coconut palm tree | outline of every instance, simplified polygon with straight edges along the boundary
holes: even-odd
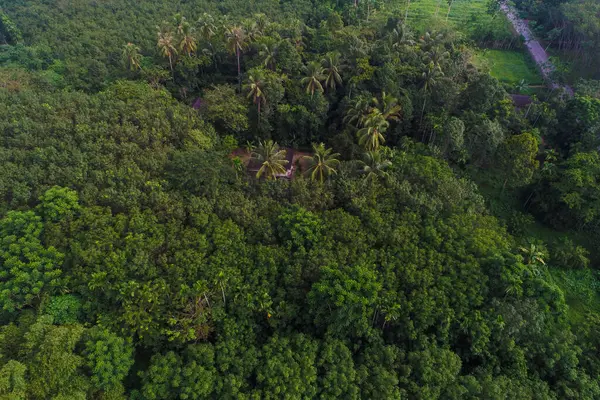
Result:
[[[184,20],[179,30],[179,51],[189,56],[196,51],[197,47],[194,29],[188,22]]]
[[[175,41],[174,36],[171,30],[168,26],[163,26],[165,27],[159,28],[157,46],[161,52],[162,56],[168,58],[171,71],[173,71],[173,61],[177,54],[177,50],[175,46]]]
[[[425,110],[427,98],[427,93],[431,91],[431,89],[437,82],[438,78],[444,75],[442,71],[432,62],[430,62],[422,74],[423,86],[422,88],[423,92],[423,104],[421,118],[421,125]]]
[[[268,140],[264,142],[259,142],[259,144],[250,157],[261,165],[255,177],[259,180],[263,175],[268,179],[273,179],[278,175],[285,174],[288,161],[286,158],[287,151],[285,149],[281,149],[277,143],[271,140]]]
[[[359,172],[365,176],[365,181],[373,181],[379,178],[385,178],[389,175],[385,170],[392,166],[392,162],[384,158],[380,151],[370,151],[365,153],[364,157],[364,161],[360,161],[360,165]]]
[[[323,68],[322,72],[325,76],[325,87],[329,88],[335,91],[337,85],[341,86],[343,81],[339,71],[340,58],[340,54],[336,52],[332,53],[328,53],[321,61],[322,66]]]
[[[247,45],[247,39],[245,31],[241,27],[237,26],[229,27],[226,32],[227,46],[228,49],[231,53],[236,55],[237,62],[238,78],[238,82],[241,87],[241,69],[240,58],[242,53]]]
[[[379,109],[374,108],[364,122],[364,127],[357,132],[359,144],[364,147],[368,151],[377,151],[381,143],[385,142],[385,139],[383,135],[389,126],[389,122],[384,117]]]
[[[393,96],[385,93],[387,92],[382,92],[382,113],[384,118],[388,121],[392,120],[396,121],[400,120],[402,110],[402,106],[398,103],[398,99]]]
[[[259,57],[263,58],[263,66],[268,69],[275,70],[275,64],[279,44],[274,40],[269,40],[261,45],[259,52]]]
[[[324,91],[321,81],[325,80],[326,77],[323,73],[321,66],[318,62],[313,61],[303,68],[306,75],[306,77],[301,80],[301,84],[306,85],[306,93],[310,93],[313,98],[315,91],[322,92]]]
[[[407,27],[406,24],[401,22],[393,30],[390,34],[389,38],[392,48],[397,51],[404,49],[407,46],[411,46],[415,44],[413,35]]]
[[[343,121],[344,123],[353,124],[358,128],[362,127],[372,109],[371,104],[371,98],[364,96],[357,96],[354,100],[350,105],[346,111]]]
[[[423,60],[425,64],[433,63],[436,68],[441,71],[441,63],[450,56],[449,52],[445,50],[440,46],[436,46],[427,51],[426,50]]]
[[[253,101],[253,103],[257,105],[258,114],[260,119],[261,109],[261,105],[266,105],[266,98],[263,90],[264,86],[264,82],[260,74],[249,75],[248,82],[245,86],[248,92],[247,97]]]
[[[215,24],[215,20],[213,16],[205,12],[197,21],[199,31],[202,38],[207,41],[210,42],[212,38],[216,35],[217,31],[217,27]]]
[[[123,58],[128,68],[132,71],[139,70],[141,67],[141,61],[142,57],[140,53],[139,54],[140,49],[139,47],[130,42],[124,46],[123,54]]]
[[[327,149],[323,143],[317,144],[312,145],[314,154],[311,156],[304,156],[303,159],[308,160],[310,166],[305,173],[313,180],[317,180],[322,183],[328,177],[337,173],[336,168],[341,162],[336,158],[341,155],[337,153],[332,153],[332,149]]]

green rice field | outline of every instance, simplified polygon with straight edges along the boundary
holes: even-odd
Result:
[[[488,69],[491,75],[504,83],[514,85],[523,80],[530,85],[543,85],[543,80],[527,54],[521,51],[494,50],[488,49],[479,52],[475,55],[474,62],[479,69]]]
[[[437,15],[440,19],[445,20],[448,12],[448,4],[446,0],[410,0],[408,17],[409,21],[418,21],[432,17]],[[487,0],[454,0],[447,20],[457,25],[463,24],[482,14],[486,14],[487,4]],[[405,13],[408,2],[405,0],[399,0],[400,7]]]

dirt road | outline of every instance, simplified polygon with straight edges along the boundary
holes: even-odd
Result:
[[[545,50],[536,39],[525,21],[519,18],[515,10],[506,3],[506,1],[502,1],[500,7],[512,24],[517,33],[523,36],[527,48],[534,61],[538,66],[542,74],[543,78],[547,81],[549,86],[553,89],[564,89],[569,96],[573,96],[573,91],[571,87],[567,86],[563,86],[559,84],[552,79],[552,73],[555,68],[551,62],[547,53]]]

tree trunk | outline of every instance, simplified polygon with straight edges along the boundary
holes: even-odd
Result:
[[[404,22],[406,23],[408,16],[410,4],[410,0],[407,0],[407,5],[405,13],[405,18]]]
[[[240,92],[241,92],[241,75],[240,56],[240,52],[239,48],[236,48],[237,65],[238,73],[238,84]]]

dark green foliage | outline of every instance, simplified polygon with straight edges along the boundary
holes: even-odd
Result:
[[[593,83],[574,99],[549,98],[517,111],[498,80],[472,67],[472,45],[449,26],[427,21],[427,31],[414,31],[396,2],[230,0],[71,2],[0,0],[0,133],[0,398],[15,399],[364,399],[598,399],[598,326],[594,254],[583,246],[596,239],[600,218],[597,141],[598,110]],[[258,142],[295,148],[291,179],[258,179],[249,158]],[[326,179],[311,179],[306,166],[319,167],[313,150],[322,148],[340,160]],[[540,226],[527,211],[556,226],[580,228],[587,236],[555,241],[556,232]],[[22,38],[6,45],[6,16],[23,31]],[[469,27],[469,34],[493,41],[495,27]],[[379,140],[365,152],[365,140],[371,135]]]
[[[86,333],[85,342],[85,348],[83,352],[86,359],[86,366],[91,370],[91,383],[97,388],[103,390],[109,390],[121,385],[124,378],[133,364],[133,348],[130,342],[116,335],[105,329],[99,327],[95,327]]]
[[[0,9],[0,44],[4,44],[15,45],[19,43],[22,39],[21,33],[13,21]]]
[[[51,316],[55,324],[73,324],[79,322],[82,315],[82,308],[81,301],[77,296],[66,294],[68,295],[52,296],[43,309],[44,313]]]

